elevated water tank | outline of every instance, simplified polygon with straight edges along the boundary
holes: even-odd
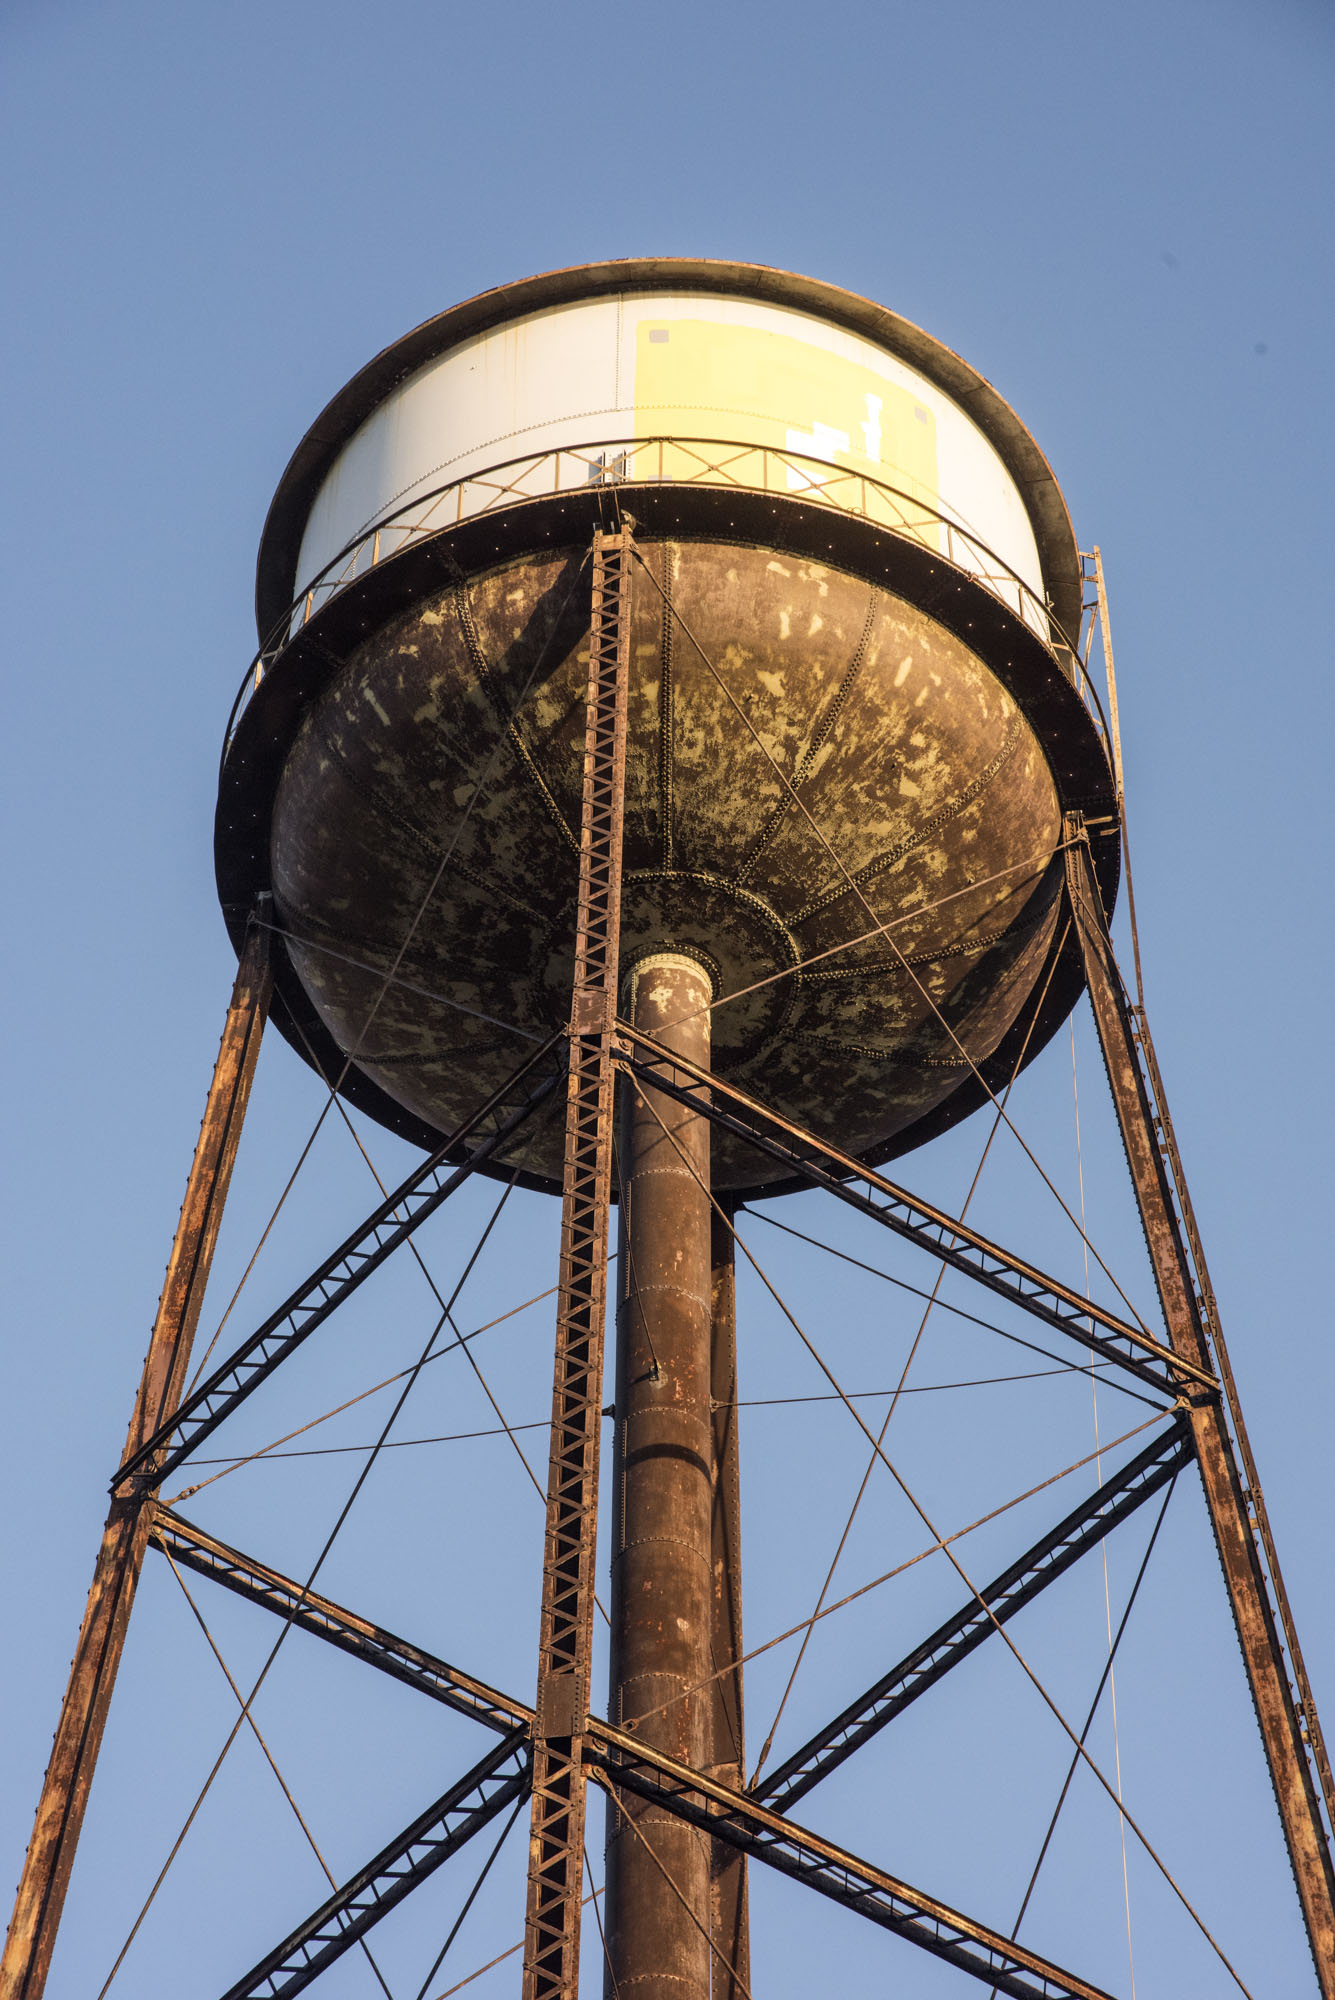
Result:
[[[1118,874],[1111,776],[1070,645],[1080,620],[1081,567],[1062,497],[1040,451],[1002,399],[952,352],[889,312],[824,284],[753,266],[640,259],[557,273],[483,295],[412,332],[357,375],[309,432],[279,486],[260,549],[258,612],[264,650],[225,752],[218,818],[219,891],[236,937],[258,890],[271,890],[281,931],[278,1021],[327,1074],[352,1057],[344,1092],[407,1137],[437,1144],[570,1008],[592,528],[630,514],[644,561],[635,578],[621,963],[668,948],[699,958],[714,982],[713,1059],[717,1072],[872,1161],[903,1151],[965,1114],[1043,1045],[1075,1000],[1081,977],[1060,920],[1062,812],[1076,807],[1104,826],[1095,845],[1109,903]],[[559,1182],[562,1120],[555,1104],[513,1156],[534,1185]],[[715,1134],[715,1186],[765,1186],[763,1167]]]

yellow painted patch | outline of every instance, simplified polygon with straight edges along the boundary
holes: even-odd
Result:
[[[745,326],[704,320],[674,319],[661,324],[642,323],[637,330],[635,389],[636,430],[641,434],[734,441],[775,447],[816,462],[792,467],[787,480],[794,491],[827,483],[819,464],[870,474],[935,507],[939,497],[935,418],[910,392],[857,363],[796,338]]]

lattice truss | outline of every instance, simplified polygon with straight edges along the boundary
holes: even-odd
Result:
[[[294,1996],[353,1951],[366,1978],[391,1991],[368,1943],[381,1918],[490,1828],[497,1839],[445,1943],[452,1943],[511,1825],[531,1815],[523,1981],[527,2000],[570,2000],[579,1983],[582,1920],[599,1895],[587,1863],[585,1801],[590,1781],[613,1800],[635,1796],[695,1827],[715,1855],[740,1854],[920,1948],[947,1968],[1007,1995],[1098,2000],[1104,1989],[807,1827],[809,1795],[979,1654],[1012,1656],[1011,1702],[1028,1674],[1055,1715],[1066,1776],[1098,1792],[1133,1847],[1145,1832],[1091,1749],[1091,1728],[1174,1484],[1196,1466],[1215,1535],[1323,1993],[1335,1994],[1330,1774],[1277,1563],[1143,1010],[1124,990],[1090,862],[1093,831],[1072,815],[1065,829],[1067,915],[1083,951],[1094,1019],[1133,1180],[1161,1314],[1146,1321],[1112,1283],[1067,1283],[761,1103],[681,1062],[616,1017],[616,966],[633,537],[626,524],[598,532],[593,546],[578,948],[569,1032],[525,1052],[506,1084],[407,1177],[249,1334],[187,1387],[186,1372],[268,1003],[267,926],[258,912],[240,972],[71,1682],[5,1961],[5,1995],[34,2000],[42,1989],[140,1564],[151,1546],[183,1585],[201,1579],[270,1614],[280,1642],[294,1630],[318,1639],[474,1725],[487,1745],[478,1759],[230,1986],[225,2000]],[[1013,1379],[1097,1383],[1105,1394],[1103,1439],[975,1523],[941,1532],[887,1451],[885,1409],[922,1390],[909,1368],[879,1405],[845,1390],[773,1281],[734,1217],[749,1287],[777,1325],[789,1322],[818,1364],[820,1398],[859,1429],[856,1452],[894,1493],[917,1541],[899,1539],[881,1568],[895,1575],[930,1557],[949,1577],[954,1605],[795,1746],[770,1761],[773,1727],[756,1771],[740,1785],[680,1764],[597,1715],[591,1691],[597,1610],[597,1526],[614,1098],[617,1077],[698,1113],[817,1193],[755,1216],[795,1238],[788,1215],[823,1216],[835,1255],[878,1279],[882,1236],[913,1246],[941,1275],[918,1299],[933,1310],[1020,1345]],[[420,1260],[417,1232],[484,1168],[503,1179],[508,1149],[529,1119],[564,1093],[566,1142],[537,1689],[532,1705],[333,1600],[314,1571],[302,1582],[230,1545],[161,1498],[166,1482],[202,1474],[192,1494],[214,1481],[218,1433],[398,1250]],[[1088,1715],[1041,1688],[1010,1626],[1154,1501],[1139,1570],[1115,1620],[1109,1599],[1106,1654]],[[963,1538],[1020,1503],[1049,1523],[980,1584]],[[519,1457],[524,1451],[486,1383],[455,1306],[430,1279],[440,1311],[428,1349],[406,1371],[379,1449],[441,1338],[473,1368]],[[886,1578],[847,1592],[832,1563],[813,1613],[786,1635],[790,1655]],[[187,1982],[197,1992],[230,1952],[213,1927]],[[752,1989],[715,1939],[716,1991],[734,1998]],[[898,1799],[878,1810],[887,1859],[906,1844]],[[1245,1987],[1208,1931],[1199,1945],[1212,1976]],[[276,1645],[250,1693],[229,1673],[240,1709],[228,1743],[246,1726]],[[940,1292],[946,1273],[973,1281],[972,1311]],[[976,1840],[983,1815],[959,1800],[959,1840]],[[454,1990],[439,1955],[418,1998]],[[1072,1474],[1087,1491],[1071,1506],[1058,1479]],[[1109,1401],[1130,1413],[1108,1436]],[[272,1447],[224,1462],[224,1470],[271,1455]],[[467,1521],[437,1524],[440,1537],[470,1532]]]

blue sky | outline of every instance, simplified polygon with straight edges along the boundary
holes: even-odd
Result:
[[[652,253],[730,256],[802,270],[881,300],[965,354],[1017,407],[1063,481],[1082,547],[1101,544],[1109,574],[1149,1009],[1313,1682],[1335,1727],[1335,1625],[1329,1603],[1330,820],[1331,204],[1335,12],[1317,0],[997,5],[595,8],[213,4],[0,0],[7,675],[7,1372],[3,1558],[16,1635],[4,1652],[0,1832],[16,1878],[232,975],[209,853],[219,734],[253,642],[253,555],[273,484],[319,407],[368,356],[432,312],[499,281],[591,258]],[[1117,1743],[1127,1800],[1256,1994],[1305,1993],[1312,1982],[1213,1554],[1184,1482],[1119,1661]],[[1065,1762],[1061,1737],[1003,1661],[808,1809],[811,1823],[1007,1929]],[[541,1509],[504,1438],[398,1452],[352,1518],[327,1588],[527,1696],[531,1685]],[[96,1994],[222,1740],[236,1705],[166,1569],[145,1581],[50,1994]],[[111,1992],[219,1991],[321,1896],[320,1875],[253,1743],[231,1758]],[[478,1753],[467,1731],[294,1645],[259,1720],[337,1875],[353,1868]],[[1139,1994],[1237,1991],[1132,1841],[1125,1892],[1116,1817],[1090,1785],[1024,1936],[1127,1993],[1127,1915]],[[748,1636],[781,1630],[815,1594],[847,1499],[849,1439],[824,1405],[803,1416],[757,1408],[747,1431]],[[1090,1449],[1089,1395],[1042,1383],[938,1399],[903,1446],[946,1517],[962,1521]],[[767,1882],[756,1887],[756,1995],[782,2000],[820,1978],[948,1996],[962,1985],[897,1942]],[[205,1326],[211,1332],[319,1106],[314,1084],[277,1040],[266,1050]],[[367,1385],[420,1345],[429,1298],[397,1271],[254,1420],[257,1444]],[[198,1516],[289,1569],[310,1553],[351,1479],[354,1455],[237,1474]],[[328,1131],[242,1300],[256,1318],[370,1204],[375,1188],[344,1132]],[[946,1574],[812,1648],[793,1705],[813,1725],[951,1605]],[[1146,1286],[1087,1021],[1075,1030],[1089,1224],[1119,1272]],[[1084,1711],[1106,1642],[1101,1568],[1022,1632],[1069,1712]],[[469,1298],[476,1325],[550,1282],[554,1205],[516,1196]],[[1017,1118],[1069,1195],[1075,1190],[1070,1043],[1060,1037],[1017,1093]],[[477,1864],[467,1855],[383,1934],[393,1992],[415,1994]],[[850,1376],[877,1387],[908,1320],[850,1276],[825,1334]],[[515,1422],[541,1419],[549,1371],[550,1305],[493,1340],[488,1379]],[[1012,1160],[980,1197],[988,1227],[1079,1277],[1076,1249]],[[522,1838],[515,1834],[447,1963],[459,1979],[519,1935]],[[742,1346],[757,1396],[811,1387],[751,1283]],[[755,1250],[816,1329],[831,1312],[829,1270],[755,1225]],[[424,1395],[415,1435],[485,1428],[486,1404],[462,1376]],[[903,1177],[958,1202],[983,1136],[970,1127]],[[846,1560],[854,1577],[907,1547],[912,1528],[885,1495]],[[259,1661],[266,1631],[201,1595],[198,1602],[238,1679]],[[449,1276],[495,1196],[477,1189],[422,1249]],[[984,1372],[981,1350],[942,1334],[930,1379]],[[787,1668],[757,1664],[751,1726],[762,1736]],[[1114,1618],[1149,1526],[1109,1553]],[[408,1152],[371,1129],[365,1142],[385,1174],[405,1171]],[[796,1225],[868,1248],[810,1201]],[[371,1990],[354,1955],[325,1990]],[[513,1992],[513,1958],[467,1991]],[[1103,1397],[1103,1436],[1136,1421]]]

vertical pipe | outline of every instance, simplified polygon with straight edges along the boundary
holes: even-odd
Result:
[[[112,1498],[0,1969],[2,2000],[41,2000],[151,1524],[155,1486],[152,1472]],[[174,1410],[181,1394],[258,1054],[270,990],[266,930],[253,924],[243,951],[121,1463],[140,1449]]]
[[[740,1477],[737,1402],[735,1260],[731,1206],[711,1216],[711,1292],[712,1326],[711,1389],[713,1456],[711,1672],[717,1677],[712,1681],[711,1747],[707,1767],[710,1774],[738,1791],[745,1787],[740,1519]],[[713,1841],[711,1860],[711,1934],[715,1950],[713,1985],[715,2000],[746,2000],[750,1978],[746,1856],[727,1842]]]
[[[616,1508],[612,1560],[610,1714],[616,1723],[636,1724],[643,1741],[698,1769],[712,1757],[713,1512],[711,1233],[708,1120],[634,1080],[624,1090],[620,1167],[621,1215],[614,1478]],[[635,2000],[708,2000],[711,1985],[709,1843],[684,1822],[629,1794],[609,1811],[607,1853],[608,1993]],[[640,961],[629,974],[629,1016],[634,1026],[701,1067],[709,1066],[710,975],[692,958],[666,951]]]

